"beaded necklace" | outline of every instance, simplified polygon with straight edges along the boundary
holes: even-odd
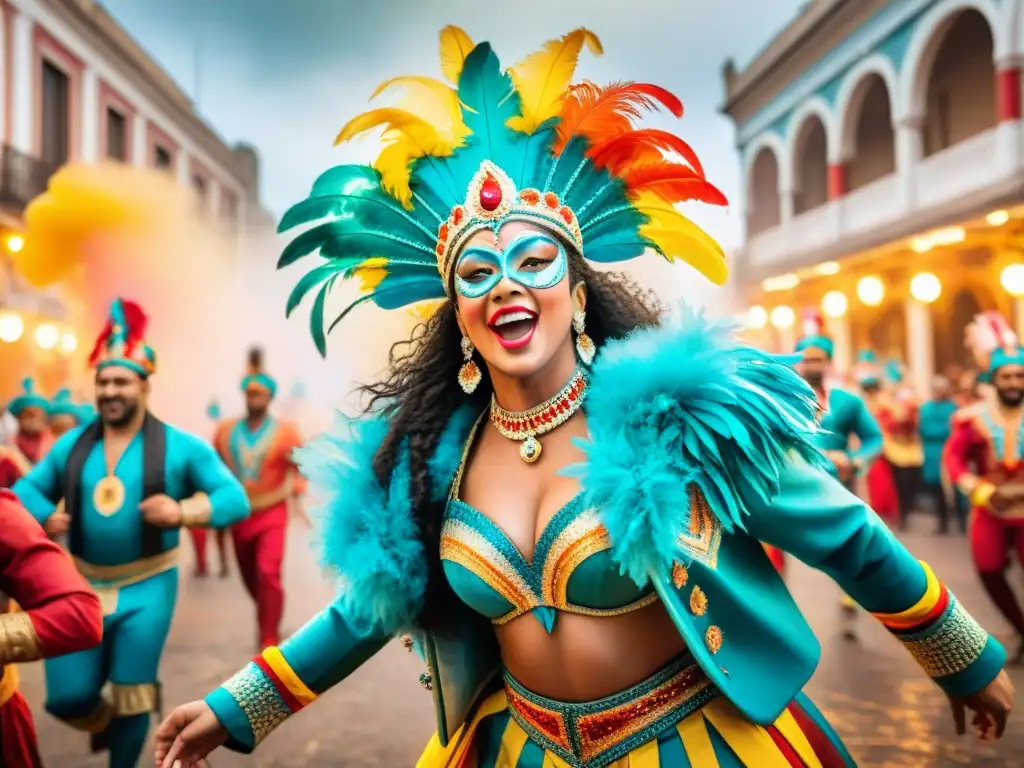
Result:
[[[568,421],[582,406],[587,390],[587,381],[582,369],[577,369],[573,376],[561,391],[551,398],[537,406],[526,411],[518,412],[507,411],[498,404],[496,398],[492,395],[489,419],[503,437],[520,442],[520,455],[523,461],[529,464],[536,462],[540,457],[542,450],[538,437],[551,431]]]

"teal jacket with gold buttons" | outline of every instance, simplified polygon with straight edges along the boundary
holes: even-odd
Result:
[[[765,541],[824,571],[903,642],[929,675],[949,694],[975,693],[995,678],[1005,662],[1005,651],[970,616],[927,566],[914,559],[870,509],[829,474],[816,447],[815,401],[809,388],[788,365],[735,340],[730,327],[687,312],[677,326],[641,330],[624,340],[606,345],[592,367],[586,410],[589,437],[581,443],[586,461],[563,471],[579,478],[589,504],[599,511],[619,567],[642,588],[652,584],[694,657],[721,692],[754,722],[772,723],[812,676],[820,655],[819,643],[759,543]],[[427,581],[426,557],[410,507],[407,453],[384,488],[375,479],[371,462],[388,428],[383,417],[346,421],[302,450],[300,465],[320,503],[324,564],[340,578],[340,596],[279,648],[269,648],[206,699],[240,751],[250,751],[282,721],[350,673],[397,634],[410,630],[427,666],[423,679],[434,696],[440,742],[447,745],[499,668],[500,657],[491,623],[481,616],[461,620],[444,632],[420,632],[415,627]],[[446,498],[476,414],[464,408],[453,416],[429,465],[436,499]]]
[[[848,454],[851,460],[859,470],[866,470],[883,449],[883,436],[879,425],[862,398],[855,394],[839,388],[831,388],[827,394],[827,410],[820,416],[819,429],[814,439],[815,444],[822,452],[841,451]],[[856,437],[858,442],[856,450],[850,451],[850,437]],[[827,466],[832,474],[838,474],[830,461]]]

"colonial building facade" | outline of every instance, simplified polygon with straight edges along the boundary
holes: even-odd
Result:
[[[10,252],[21,247],[19,231],[25,206],[45,189],[50,176],[66,162],[108,160],[166,170],[195,191],[200,209],[226,229],[243,235],[249,218],[258,219],[258,162],[252,148],[228,146],[197,114],[190,99],[95,0],[0,0],[0,243]],[[5,259],[0,300],[0,397],[12,394],[20,377],[30,372],[42,378],[47,389],[66,382],[83,368],[77,326],[95,322],[88,312],[76,311],[75,291],[65,286],[43,292],[32,291],[20,281]]]
[[[926,392],[933,371],[964,360],[963,327],[978,310],[999,308],[1024,328],[1020,298],[1024,293],[1024,140],[1021,69],[1024,58],[1024,0],[813,0],[740,72],[729,61],[724,68],[727,112],[736,124],[748,234],[734,270],[764,343],[789,348],[797,332],[802,308],[822,307],[838,344],[838,366],[845,370],[859,347],[873,347],[880,356],[897,356],[906,362],[918,387]]]

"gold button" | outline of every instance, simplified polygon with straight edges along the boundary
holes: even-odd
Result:
[[[681,564],[677,562],[673,564],[672,571],[672,581],[675,587],[679,589],[686,585],[688,578],[688,570]]]
[[[702,616],[707,612],[708,602],[706,595],[700,587],[695,585],[692,590],[690,596],[690,610],[697,616]]]
[[[708,649],[712,654],[717,653],[721,648],[723,640],[723,635],[722,631],[718,626],[712,625],[706,630],[705,637],[705,642]]]

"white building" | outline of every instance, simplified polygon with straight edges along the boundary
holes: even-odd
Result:
[[[962,348],[963,326],[979,309],[998,309],[1013,315],[1024,287],[1018,276],[1024,256],[1024,133],[1021,68],[1024,57],[1024,0],[813,0],[741,71],[725,64],[726,111],[735,121],[743,171],[747,239],[734,268],[748,302],[763,309],[768,322],[763,342],[789,348],[796,331],[793,320],[803,307],[823,304],[840,347],[838,365],[847,367],[856,348],[867,347],[906,360],[918,385],[925,390],[932,370],[966,361]]]
[[[97,2],[90,0],[0,0],[0,234],[15,248],[25,205],[44,190],[51,174],[65,162],[109,160],[166,169],[195,191],[206,214],[231,230],[244,235],[248,217],[262,229],[267,222],[258,202],[258,160],[252,148],[228,146],[197,114],[190,99]],[[80,375],[82,352],[72,355],[76,333],[90,343],[95,317],[79,318],[91,327],[75,328],[75,312],[68,312],[68,302],[57,300],[60,291],[41,294],[26,289],[8,269],[4,283],[3,309],[24,319],[24,333],[14,342],[4,328],[10,317],[0,318],[0,356],[0,397],[11,394],[22,376],[33,372],[49,390]],[[63,342],[44,350],[34,332],[40,324],[59,328]]]

